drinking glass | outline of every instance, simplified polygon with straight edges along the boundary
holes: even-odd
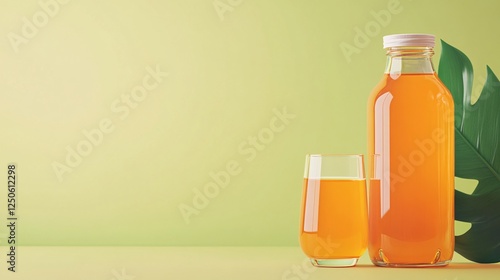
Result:
[[[367,212],[366,185],[364,171],[363,155],[330,155],[312,154],[306,156],[300,224],[300,242],[302,250],[310,259],[314,266],[323,267],[347,267],[356,265],[359,258],[365,251],[367,246],[368,227]]]

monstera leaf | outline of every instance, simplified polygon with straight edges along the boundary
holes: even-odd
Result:
[[[456,144],[455,157],[455,175],[462,178],[475,179],[478,183],[471,195],[455,190],[455,220],[472,223],[472,227],[464,234],[456,237],[455,250],[463,256],[470,260],[481,263],[491,263],[500,261],[500,84],[498,79],[488,66],[486,81],[479,98],[475,103],[471,105],[471,97],[473,82],[473,69],[470,61],[465,54],[443,41],[438,74],[440,78],[452,93],[455,104],[455,140]]]

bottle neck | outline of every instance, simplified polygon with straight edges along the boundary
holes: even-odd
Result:
[[[391,48],[387,48],[387,61],[385,73],[396,77],[402,74],[432,74],[435,72],[431,59],[434,53],[433,47],[393,47]]]

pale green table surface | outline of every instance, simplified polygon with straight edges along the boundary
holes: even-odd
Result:
[[[418,279],[431,280],[500,279],[500,264],[482,265],[468,262],[457,254],[449,266],[441,268],[421,268],[417,269],[401,268],[382,268],[373,266],[365,254],[355,268],[313,268],[298,247],[18,247],[17,273],[7,272],[6,255],[6,247],[1,247],[0,279],[51,280],[142,280],[167,279],[172,280],[195,279],[276,279],[300,280],[329,279]]]

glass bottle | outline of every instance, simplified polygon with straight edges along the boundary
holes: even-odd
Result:
[[[454,247],[454,108],[452,96],[435,73],[431,59],[435,40],[433,35],[419,34],[397,34],[383,37],[387,60],[385,74],[370,96],[368,104],[368,146],[370,171],[369,210],[369,255],[374,264],[380,266],[446,266],[452,258]]]

